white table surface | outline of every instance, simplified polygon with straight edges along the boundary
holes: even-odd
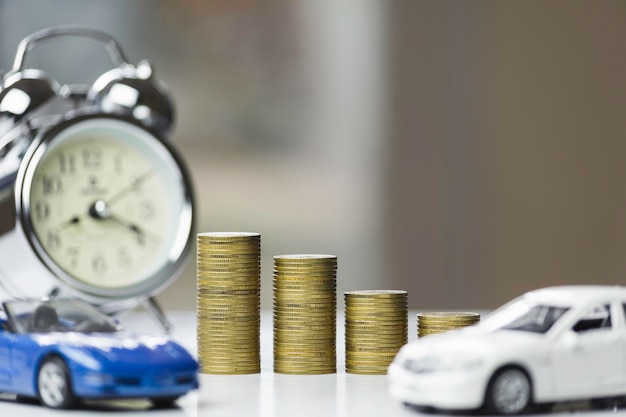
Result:
[[[269,311],[262,314],[261,344],[262,370],[260,374],[223,376],[200,375],[201,388],[179,399],[175,408],[162,410],[151,409],[148,401],[108,401],[89,403],[75,410],[63,411],[49,410],[37,404],[18,404],[11,395],[0,396],[0,417],[81,416],[101,416],[114,413],[118,416],[149,417],[176,416],[205,417],[276,416],[292,417],[363,416],[387,417],[404,416],[416,417],[420,414],[403,406],[388,395],[386,376],[370,376],[346,374],[344,370],[344,346],[343,315],[339,315],[337,321],[338,338],[337,347],[337,374],[325,375],[282,375],[272,373],[272,317]],[[192,352],[196,352],[195,325],[195,314],[186,312],[169,312],[168,317],[175,326],[172,337]],[[122,323],[128,328],[145,332],[160,332],[156,324],[143,314],[137,313],[123,318]],[[603,415],[613,411],[591,412],[569,405],[551,414],[556,415],[575,412],[586,416]],[[409,314],[409,341],[416,339],[416,325],[415,312]],[[626,410],[618,410],[617,414],[626,416]]]

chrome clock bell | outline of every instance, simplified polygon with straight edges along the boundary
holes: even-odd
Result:
[[[0,283],[7,294],[14,297],[39,297],[54,294],[77,295],[111,313],[124,310],[144,301],[167,328],[167,321],[152,297],[177,277],[190,248],[193,231],[193,202],[189,176],[183,163],[166,138],[173,121],[173,109],[165,85],[155,79],[151,65],[144,61],[135,66],[129,63],[118,43],[109,35],[86,28],[55,27],[32,34],[19,44],[12,70],[2,78],[0,90]],[[79,37],[104,45],[115,66],[102,75],[91,85],[60,85],[38,69],[26,69],[24,62],[27,52],[36,46],[65,37]]]

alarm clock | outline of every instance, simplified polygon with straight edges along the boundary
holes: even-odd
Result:
[[[163,289],[177,277],[192,244],[194,208],[189,175],[183,162],[167,138],[173,119],[173,107],[165,85],[154,77],[152,66],[145,60],[134,66],[128,62],[119,44],[109,35],[92,29],[65,26],[46,29],[28,36],[19,44],[12,70],[3,77],[0,89],[0,285],[11,297],[40,297],[52,295],[74,295],[91,302],[107,312],[122,311],[144,301],[166,322],[152,296]],[[37,46],[66,37],[82,38],[104,46],[114,65],[91,85],[60,85],[41,70],[25,68],[26,53]]]

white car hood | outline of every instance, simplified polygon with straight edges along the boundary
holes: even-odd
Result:
[[[509,330],[483,331],[480,326],[423,337],[408,344],[402,349],[402,353],[411,357],[454,354],[466,354],[484,356],[491,356],[501,352],[516,352],[532,349],[543,344],[544,335],[529,332]]]

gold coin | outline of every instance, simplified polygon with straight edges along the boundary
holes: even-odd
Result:
[[[321,362],[325,363],[336,360],[336,353],[334,350],[330,351],[310,350],[302,350],[280,349],[273,349],[273,356],[275,361],[297,360],[303,362]]]
[[[245,238],[243,239],[252,238],[256,238],[260,239],[261,234],[257,232],[244,232],[236,231],[234,232],[202,232],[197,234],[198,239],[232,239]]]
[[[436,319],[440,318],[447,319],[458,318],[462,319],[466,318],[473,319],[478,319],[481,315],[477,313],[465,312],[429,312],[427,313],[418,313],[417,316],[419,318],[424,318],[429,319],[427,318]]]
[[[334,277],[337,272],[337,268],[336,264],[330,265],[281,265],[275,264],[273,268],[273,273],[274,277],[279,276],[292,276],[297,277],[310,274]]]
[[[224,307],[235,306],[248,306],[259,305],[260,295],[257,289],[256,295],[254,292],[247,294],[209,294],[199,293],[195,301],[204,303],[208,306]]]
[[[260,279],[255,276],[243,276],[239,275],[228,277],[229,276],[211,277],[199,277],[197,282],[199,288],[217,288],[221,287],[230,288],[234,288],[238,286],[250,286],[259,290],[260,286]]]
[[[386,357],[394,358],[399,350],[403,346],[397,346],[394,348],[382,348],[379,350],[358,350],[358,348],[347,350],[345,351],[346,355],[354,359],[363,357],[364,358],[369,358]]]
[[[335,306],[337,303],[333,293],[318,293],[298,294],[278,292],[274,292],[274,302],[308,302],[332,302]]]
[[[364,349],[360,350],[353,349],[345,351],[346,356],[354,359],[362,357],[365,358],[394,358],[403,345],[399,345],[393,348],[389,347],[381,348],[378,350],[369,349],[365,350]]]
[[[260,310],[260,303],[258,298],[250,298],[237,301],[231,299],[229,303],[222,300],[211,299],[202,297],[196,300],[196,306],[198,311],[209,312],[222,313],[226,314],[230,312],[242,313],[244,312],[257,314]]]
[[[449,330],[454,329],[458,329],[474,325],[475,323],[466,323],[462,324],[456,323],[443,323],[439,324],[430,324],[418,323],[418,328],[428,328],[437,329],[439,328]]]
[[[207,362],[206,366],[210,367],[215,370],[220,369],[224,370],[247,369],[258,367],[260,363],[259,359],[248,361],[243,361],[239,360],[233,361],[223,358],[218,358],[220,359]]]
[[[260,262],[260,248],[255,248],[258,250],[245,250],[244,252],[220,250],[216,251],[210,250],[202,251],[198,251],[196,256],[198,260],[205,260],[210,262],[215,261],[232,261],[255,262]]]
[[[325,281],[336,282],[336,275],[335,271],[313,270],[291,271],[279,271],[273,270],[273,282],[312,282],[312,283]]]
[[[216,369],[208,367],[203,367],[201,371],[202,374],[215,375],[237,375],[256,374],[260,373],[260,366],[255,368],[241,368],[243,369],[233,368],[222,369],[220,368]]]
[[[216,277],[237,276],[255,277],[255,276],[260,274],[261,268],[257,265],[247,265],[249,266],[231,264],[227,266],[223,265],[201,263],[196,265],[197,276],[208,278]]]
[[[353,368],[347,367],[346,370],[347,373],[359,375],[386,375],[387,373],[387,367],[377,367],[373,369],[365,369],[357,368],[359,367]]]
[[[409,294],[404,290],[359,290],[357,291],[347,291],[343,294],[348,297],[362,298],[379,298],[400,297],[404,296],[405,297]]]
[[[369,304],[345,304],[345,309],[350,312],[357,313],[371,311],[390,311],[407,312],[407,304],[392,304],[388,303],[386,304],[380,303],[368,305]]]
[[[291,319],[291,318],[307,316],[315,320],[331,320],[336,323],[336,310],[334,307],[322,308],[293,308],[272,306],[273,318],[286,318]]]
[[[332,260],[337,259],[337,255],[323,254],[285,254],[281,255],[276,255],[272,258],[276,261],[292,261],[296,262],[298,261],[302,261],[306,262],[320,260],[318,261],[328,260]]]
[[[197,253],[204,254],[210,253],[239,254],[259,254],[261,250],[259,242],[243,242],[245,241],[238,242],[234,241],[230,242],[199,242],[197,244]]]
[[[377,333],[362,333],[347,331],[345,335],[346,339],[357,341],[378,340],[398,340],[404,338],[408,335],[408,331],[404,330],[395,332]]]
[[[376,338],[381,339],[381,338],[390,339],[395,339],[405,337],[408,333],[408,329],[403,329],[398,331],[376,332],[364,332],[352,331],[346,330],[345,334],[346,338],[353,340],[367,340]]]
[[[309,298],[325,298],[332,299],[335,303],[337,300],[335,289],[331,287],[332,288],[302,288],[298,289],[292,288],[287,289],[283,288],[273,288],[273,295],[275,299],[281,300],[285,299],[286,300],[292,299],[297,300],[305,300]]]
[[[209,320],[205,320],[201,317],[198,327],[198,331],[211,329],[220,330],[225,329],[223,330],[231,329],[235,330],[252,328],[260,326],[260,320],[238,321],[234,321],[225,323],[221,321],[213,322]]]
[[[198,251],[196,255],[196,263],[204,263],[211,264],[215,263],[219,264],[231,261],[237,263],[241,263],[253,265],[260,263],[261,257],[261,252],[253,250],[243,250],[209,249],[211,250]]]
[[[275,311],[285,310],[290,311],[296,311],[300,310],[324,312],[332,310],[332,313],[335,313],[336,307],[336,303],[333,301],[323,301],[303,302],[299,302],[292,300],[286,301],[274,301],[273,306]]]
[[[206,325],[217,326],[221,325],[233,327],[237,324],[246,324],[248,325],[260,323],[260,316],[257,312],[247,313],[249,312],[241,313],[231,313],[223,314],[225,313],[205,312],[207,313],[198,314],[198,323]]]
[[[241,350],[234,350],[234,346],[223,345],[217,346],[208,346],[208,345],[198,350],[199,354],[204,355],[204,357],[211,357],[211,361],[223,360],[234,361],[251,361],[260,356],[260,346],[255,346],[247,350],[239,349]]]
[[[345,351],[360,352],[372,352],[376,351],[385,352],[397,351],[398,350],[407,343],[407,340],[402,340],[404,341],[389,343],[375,343],[371,342],[365,343],[360,342],[356,344],[350,343],[346,343]]]
[[[327,289],[336,290],[336,280],[334,277],[324,276],[315,276],[289,277],[275,276],[272,282],[273,288],[280,289],[293,289],[297,290],[304,289]]]
[[[329,373],[336,369],[336,359],[320,362],[316,362],[293,360],[288,359],[284,360],[276,360],[274,363],[274,371],[278,373],[293,372],[302,372],[325,371]]]
[[[331,368],[325,369],[327,368],[317,369],[308,369],[306,368],[301,370],[299,369],[294,369],[278,367],[274,367],[274,372],[279,374],[294,375],[315,375],[336,374],[336,368]]]
[[[346,311],[345,316],[346,320],[366,320],[372,318],[384,318],[399,319],[403,319],[408,316],[404,314],[393,311],[386,312],[378,311],[372,311],[372,312],[356,314]]]

